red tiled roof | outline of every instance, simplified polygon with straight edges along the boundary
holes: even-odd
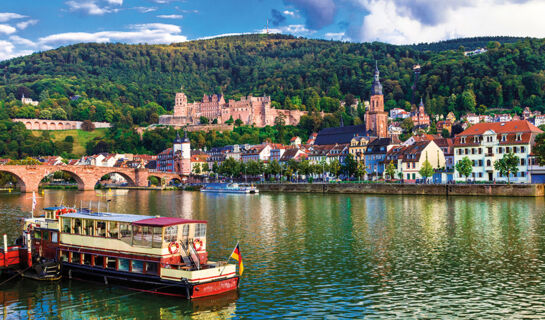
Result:
[[[489,130],[492,130],[496,133],[517,133],[524,132],[541,133],[542,131],[538,128],[526,120],[516,120],[512,121],[505,122],[483,123],[479,123],[472,126],[468,128],[458,135],[459,136],[480,135]]]

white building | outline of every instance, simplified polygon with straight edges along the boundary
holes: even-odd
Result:
[[[494,167],[494,162],[502,157],[507,153],[513,152],[516,156],[520,158],[519,171],[516,175],[511,175],[510,182],[521,183],[529,183],[531,179],[528,174],[529,170],[529,157],[531,153],[531,147],[537,134],[542,133],[540,129],[536,127],[526,120],[518,120],[514,121],[497,123],[479,123],[470,127],[458,135],[454,141],[454,165],[467,156],[473,163],[473,171],[469,179],[476,181],[485,182],[502,181],[507,182],[507,177],[500,174]],[[466,178],[456,171],[454,177],[455,181],[465,181]]]

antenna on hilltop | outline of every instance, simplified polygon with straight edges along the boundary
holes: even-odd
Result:
[[[267,18],[266,23],[266,34],[269,34],[269,22]]]

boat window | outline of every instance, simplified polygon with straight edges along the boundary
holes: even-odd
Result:
[[[94,266],[96,266],[102,268],[104,267],[104,257],[102,256],[96,255],[98,256],[95,256],[94,262]]]
[[[92,255],[90,254],[83,254],[83,264],[86,265],[91,265],[92,263]]]
[[[119,230],[119,226],[117,222],[109,221],[108,237],[113,238],[118,238]]]
[[[126,259],[121,259],[120,257],[118,265],[118,270],[123,271],[129,271],[130,267],[130,260]]]
[[[195,234],[194,237],[205,237],[206,235],[206,224],[202,224],[196,224]]]
[[[131,272],[142,273],[143,273],[144,269],[144,261],[132,260],[132,268]]]
[[[49,231],[43,231],[43,240],[48,241],[49,241]]]
[[[36,230],[34,233],[34,239],[41,240],[41,232],[40,230]]]
[[[96,224],[96,231],[95,235],[101,237],[105,237],[106,235],[106,222],[102,221],[97,221]]]
[[[157,275],[158,273],[159,268],[159,264],[158,263],[146,262],[145,269],[146,269],[145,272],[147,274],[153,274]]]
[[[160,227],[154,227],[153,230],[153,236],[152,247],[155,248],[161,248],[162,246],[162,228]]]
[[[172,226],[169,226],[165,228],[165,232],[164,241],[168,243],[172,242],[176,242],[177,240],[178,226],[176,225]]]
[[[70,229],[71,221],[73,219],[68,218],[64,218],[63,217],[62,222],[63,227],[62,232],[69,233],[70,233]]]
[[[71,262],[76,264],[80,264],[81,262],[81,254],[78,252],[72,252],[72,257]]]
[[[189,234],[189,226],[190,225],[187,224],[183,225],[182,234],[183,237],[187,237]]]
[[[73,230],[73,232],[71,233],[77,234],[81,234],[82,230],[81,231],[82,224],[81,219],[78,218],[74,219]]]
[[[85,219],[83,220],[84,224],[84,234],[88,236],[93,236],[93,220],[87,219]]]
[[[69,258],[69,252],[67,251],[61,251],[61,261],[66,262],[68,262]]]
[[[56,232],[52,232],[51,235],[51,242],[53,243],[57,243],[58,241],[58,233]]]
[[[144,226],[133,226],[133,245],[135,245],[147,247],[151,247],[152,243],[152,227]]]
[[[116,258],[108,257],[106,259],[106,267],[109,269],[117,269],[117,260]]]
[[[125,242],[129,244],[131,244],[132,238],[131,225],[122,223],[120,223],[120,239]]]

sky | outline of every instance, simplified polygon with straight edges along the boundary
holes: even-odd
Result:
[[[0,60],[56,48],[60,46],[84,42],[107,42],[165,44],[224,35],[267,32],[280,33],[311,38],[357,42],[381,41],[393,44],[407,44],[438,41],[463,37],[486,36],[518,36],[545,37],[545,1],[541,0],[215,0],[1,0],[0,11]]]

